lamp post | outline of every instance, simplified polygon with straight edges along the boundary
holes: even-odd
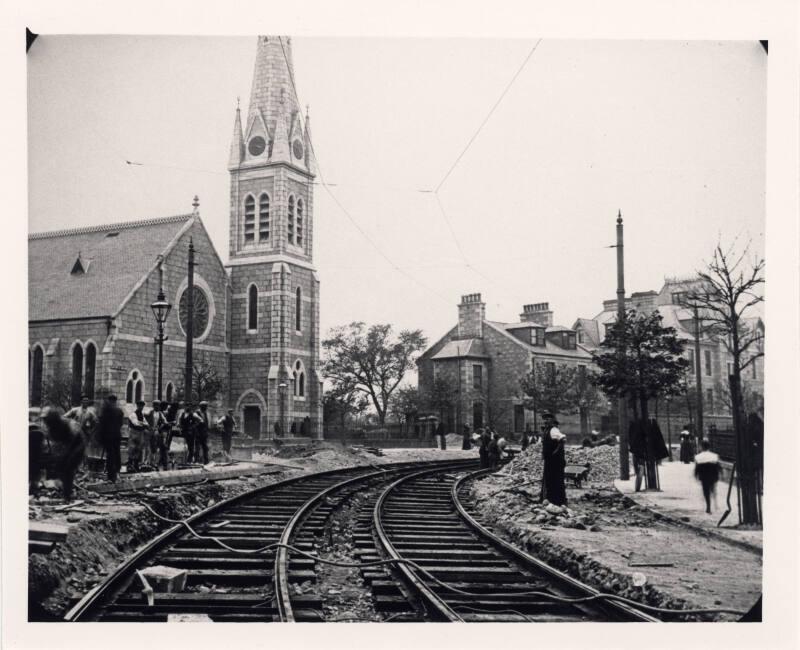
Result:
[[[156,301],[150,305],[157,323],[157,335],[154,339],[158,349],[157,374],[157,399],[162,401],[163,358],[163,347],[164,341],[168,338],[164,333],[164,326],[172,307],[166,300],[163,288],[163,282],[160,282],[160,289]],[[159,268],[160,280],[162,276],[161,264],[159,262]]]
[[[667,428],[668,438],[668,445],[669,459],[671,463],[673,460],[673,454],[671,440],[671,433],[670,412],[670,408],[671,398],[668,394],[665,399],[666,403]]]
[[[285,399],[287,384],[282,380],[278,387],[279,389],[280,401],[280,424],[281,436],[285,435]]]

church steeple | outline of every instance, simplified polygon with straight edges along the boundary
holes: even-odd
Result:
[[[283,162],[308,170],[305,153],[306,141],[302,125],[303,120],[294,85],[291,37],[273,35],[269,36],[259,36],[244,138],[246,146],[243,162],[258,164]]]

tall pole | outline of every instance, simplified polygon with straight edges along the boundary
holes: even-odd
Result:
[[[624,265],[623,230],[623,222],[620,209],[618,213],[616,229],[617,241],[616,247],[617,251],[617,321],[620,333],[618,353],[621,367],[626,353],[624,331],[626,315],[625,310]],[[621,395],[618,400],[619,459],[620,467],[620,480],[629,480],[629,447],[626,412],[626,395]]]
[[[158,325],[158,362],[157,385],[157,398],[160,402],[162,399],[163,361],[164,327],[164,325],[159,318],[157,325]],[[163,267],[162,265],[163,259],[160,259],[158,267],[159,275],[159,292],[157,298],[158,301],[164,301],[165,299],[163,288]]]
[[[186,294],[187,298],[186,337],[186,344],[185,387],[185,394],[184,399],[188,402],[192,401],[193,336],[194,288],[194,281],[193,277],[195,264],[194,259],[195,251],[192,238],[190,237],[188,252],[188,269]]]
[[[703,437],[704,430],[703,425],[703,407],[702,384],[701,359],[700,336],[700,325],[697,305],[694,308],[694,330],[695,342],[694,346],[695,354],[695,372],[696,388],[697,410],[697,430],[695,433],[699,450],[699,444]]]

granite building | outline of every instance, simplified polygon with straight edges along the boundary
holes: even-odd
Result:
[[[307,114],[303,117],[295,93],[291,38],[278,36],[259,36],[250,100],[244,122],[237,106],[228,169],[230,173],[229,260],[224,266],[201,220],[197,200],[191,214],[29,235],[29,392],[31,405],[41,404],[46,380],[59,375],[71,378],[73,401],[84,391],[91,396],[100,388],[117,393],[127,403],[156,397],[155,323],[150,307],[162,285],[173,308],[166,324],[163,371],[164,397],[170,399],[176,394],[185,363],[185,323],[189,307],[186,293],[188,244],[191,239],[196,252],[194,303],[194,359],[213,368],[225,379],[225,390],[216,406],[234,408],[246,433],[264,438],[273,435],[278,421],[285,436],[293,427],[298,436],[305,421],[308,433],[321,435],[321,378],[319,374],[319,279],[313,264],[314,205],[313,200],[313,155]]]

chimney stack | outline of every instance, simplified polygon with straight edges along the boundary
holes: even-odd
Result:
[[[485,316],[485,303],[481,302],[481,293],[475,293],[462,296],[461,302],[458,307],[458,338],[462,339],[471,338],[482,338],[483,331],[482,326]]]
[[[549,308],[549,302],[542,302],[544,303],[528,304],[523,306],[523,313],[519,315],[521,322],[528,322],[545,327],[549,327],[553,325],[553,313]]]

